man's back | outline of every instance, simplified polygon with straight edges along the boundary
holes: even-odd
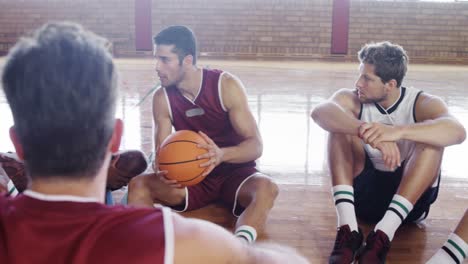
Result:
[[[170,253],[165,256],[165,252],[174,252],[172,243],[167,245],[165,241],[173,241],[172,219],[169,212],[164,209],[135,209],[120,207],[107,207],[96,202],[82,200],[78,202],[79,198],[70,196],[44,196],[27,190],[25,194],[13,199],[0,197],[0,263],[117,263],[130,260],[135,263],[165,263],[165,258],[171,262],[174,256]]]

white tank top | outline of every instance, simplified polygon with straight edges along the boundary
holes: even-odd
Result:
[[[402,125],[413,124],[416,122],[415,117],[415,102],[422,91],[416,89],[401,87],[401,91],[399,99],[391,106],[387,109],[385,109],[376,103],[370,103],[362,104],[359,119],[366,122],[376,122],[391,125]],[[366,143],[364,147],[375,168],[381,171],[391,171],[385,165],[380,151],[371,147],[371,146]],[[399,148],[402,162],[407,159],[411,150],[414,146],[414,142],[406,140],[398,140],[397,144]]]

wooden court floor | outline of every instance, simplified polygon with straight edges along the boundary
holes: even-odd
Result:
[[[265,232],[260,234],[259,239],[276,242],[294,247],[310,259],[312,263],[325,263],[333,245],[336,231],[336,216],[330,192],[331,187],[325,159],[325,132],[310,119],[309,114],[313,107],[327,98],[336,90],[343,87],[352,88],[358,72],[358,63],[286,61],[210,60],[202,59],[199,64],[204,67],[224,69],[240,77],[246,87],[250,106],[259,126],[264,142],[264,154],[257,162],[260,169],[275,179],[280,184],[280,194],[268,220]],[[428,217],[422,224],[405,226],[397,232],[386,263],[424,263],[445,241],[468,206],[468,141],[460,145],[447,148],[443,159],[441,187],[438,199],[432,207]],[[123,119],[126,127],[121,149],[141,149],[150,156],[152,151],[151,93],[157,83],[153,59],[118,59],[119,83],[122,89],[119,98],[117,115]],[[468,81],[468,66],[446,65],[411,65],[403,86],[412,86],[439,96],[446,101],[451,112],[468,128],[468,91],[465,86]],[[206,219],[230,229],[235,221],[227,210],[219,205],[213,205],[185,214],[185,216]],[[12,146],[8,139],[8,129],[13,122],[4,96],[0,91],[0,151],[12,150]],[[367,235],[372,226],[361,225]],[[0,58],[0,69],[5,61]]]

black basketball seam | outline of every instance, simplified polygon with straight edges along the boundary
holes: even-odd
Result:
[[[200,159],[192,159],[194,160],[190,160],[175,162],[167,162],[161,163],[160,161],[159,165],[170,165],[177,164],[186,163],[193,162],[198,160]]]
[[[199,143],[194,141],[186,140],[175,140],[177,141],[172,141],[168,143],[163,145],[163,148],[171,144],[178,142],[186,142],[196,144],[198,145]]]
[[[206,169],[201,172],[201,173],[194,177],[190,179],[182,181],[178,181],[176,182],[181,182],[181,183],[190,181],[199,177],[204,173]],[[176,163],[171,163],[167,164],[163,164],[165,165],[169,165],[178,164]],[[160,164],[162,164],[161,162]]]
[[[204,169],[201,173],[194,177],[190,179],[182,181],[178,181],[176,182],[181,182],[182,183],[190,181],[195,179],[199,177],[203,174],[205,170]]]

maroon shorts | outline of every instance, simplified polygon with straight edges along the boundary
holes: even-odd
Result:
[[[257,173],[259,171],[253,166],[240,166],[236,164],[223,164],[216,168],[201,182],[197,185],[186,187],[186,198],[184,203],[177,206],[171,207],[175,210],[180,212],[194,210],[205,206],[214,202],[222,201],[226,205],[231,208],[234,215],[239,216],[243,210],[237,203],[237,195],[238,191],[244,182],[250,177]]]

